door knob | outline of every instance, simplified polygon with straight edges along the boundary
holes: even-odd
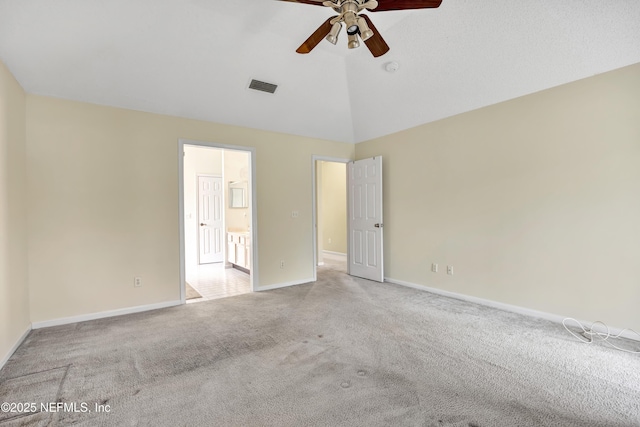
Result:
[[[200,222],[200,226],[204,226],[207,224],[201,223]]]
[[[383,226],[383,224],[381,223],[377,223],[373,226],[377,228],[382,228]]]

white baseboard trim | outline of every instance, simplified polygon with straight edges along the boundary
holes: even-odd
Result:
[[[179,300],[166,302],[126,308],[107,311],[55,319],[46,321],[36,322],[32,324],[32,329],[37,329],[74,323],[87,321],[136,313],[170,307],[181,305],[184,304]]]
[[[270,290],[293,286],[303,284],[314,282],[313,278],[303,280],[299,281],[295,281],[282,283],[270,285],[258,287],[256,290],[257,292]]]
[[[531,309],[472,296],[429,287],[391,278],[385,277],[386,282],[395,284],[432,293],[470,302],[524,315],[531,317],[544,319],[560,324],[568,317]],[[638,335],[623,329],[609,326],[609,329],[612,335],[621,334],[622,337],[640,342]],[[590,325],[594,322],[577,319],[581,324]]]
[[[28,326],[26,330],[16,342],[9,350],[5,356],[0,360],[0,370],[1,370],[10,358],[24,341],[30,332],[31,332],[32,328],[31,326]]]
[[[342,257],[346,257],[348,255],[345,253],[337,252],[333,251],[323,250],[323,253],[331,255],[342,256]]]

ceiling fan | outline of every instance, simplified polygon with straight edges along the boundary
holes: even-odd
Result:
[[[348,40],[348,48],[352,49],[360,46],[359,38],[363,40],[375,58],[381,56],[389,51],[389,47],[377,30],[367,15],[360,13],[365,10],[373,12],[396,10],[432,8],[438,8],[443,0],[279,0],[306,4],[329,7],[339,14],[326,20],[295,52],[302,54],[306,54],[310,52],[325,38],[333,44],[337,44],[338,36],[344,23],[346,28]]]

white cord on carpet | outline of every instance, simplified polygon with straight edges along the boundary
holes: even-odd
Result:
[[[566,330],[579,340],[584,343],[590,344],[594,342],[594,340],[598,339],[618,350],[634,354],[640,354],[640,350],[636,351],[623,348],[617,346],[608,340],[613,339],[620,338],[625,331],[629,331],[635,334],[640,338],[640,334],[634,330],[626,328],[616,335],[612,335],[608,326],[601,321],[596,321],[589,327],[585,328],[584,325],[575,319],[571,318],[565,318],[562,323]],[[573,321],[582,329],[582,333],[576,333],[569,329],[566,323],[568,321]],[[594,325],[601,325],[607,332],[599,332],[594,329]]]

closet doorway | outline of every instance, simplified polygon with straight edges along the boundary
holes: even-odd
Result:
[[[313,156],[314,193],[314,206],[313,210],[315,230],[314,235],[314,256],[316,267],[313,280],[317,280],[318,271],[330,270],[347,273],[348,258],[347,195],[347,180],[346,175],[348,159],[339,159],[317,156]]]

